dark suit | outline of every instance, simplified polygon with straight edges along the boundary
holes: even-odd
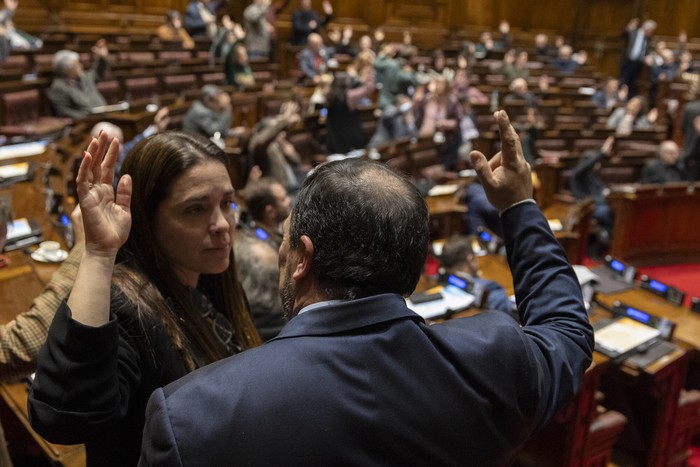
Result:
[[[626,42],[621,59],[620,86],[627,85],[629,89],[629,98],[638,94],[637,89],[637,81],[644,65],[644,58],[652,51],[652,38],[644,36],[642,27],[634,29],[626,29],[623,33]],[[639,56],[632,56],[636,39],[638,34],[642,35],[641,51]]]
[[[591,359],[593,339],[576,278],[537,206],[524,203],[505,212],[503,218],[523,327],[503,312],[486,312],[471,318],[450,320],[441,325],[427,326],[420,317],[406,308],[403,298],[390,293],[309,310],[290,320],[278,337],[258,348],[204,368],[152,394],[147,410],[141,465],[335,465],[476,465],[507,465],[525,440],[574,394]]]
[[[694,119],[700,116],[700,100],[696,100],[686,104],[684,109],[681,126],[682,133],[684,137],[684,159],[688,174],[689,180],[696,181],[700,178],[700,139],[694,125]]]

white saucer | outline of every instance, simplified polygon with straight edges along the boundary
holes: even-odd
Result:
[[[38,262],[51,263],[61,262],[65,260],[69,255],[67,251],[63,250],[57,250],[55,258],[46,258],[43,253],[42,249],[38,249],[31,253],[31,258]]]

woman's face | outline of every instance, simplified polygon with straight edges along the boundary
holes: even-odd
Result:
[[[191,167],[173,181],[170,195],[161,203],[156,212],[156,241],[181,280],[185,285],[196,286],[200,274],[212,274],[221,273],[228,269],[235,219],[232,207],[234,191],[225,166],[219,162],[210,160]]]

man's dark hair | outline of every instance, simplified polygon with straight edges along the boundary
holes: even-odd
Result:
[[[280,184],[277,180],[271,177],[263,177],[246,187],[244,191],[244,196],[251,220],[257,221],[261,220],[264,216],[266,206],[271,205],[276,205],[277,200],[271,188],[273,184]]]
[[[442,264],[446,268],[453,268],[466,260],[466,258],[469,254],[473,254],[473,250],[471,245],[471,241],[469,237],[463,235],[455,234],[450,237],[443,246],[441,257]]]
[[[320,165],[305,181],[291,215],[289,233],[290,248],[299,248],[301,235],[308,235],[314,246],[312,272],[318,281],[321,292],[334,299],[351,299],[383,293],[395,293],[407,296],[414,290],[425,262],[429,243],[428,212],[425,202],[416,188],[403,177],[382,164],[364,159],[349,159]]]

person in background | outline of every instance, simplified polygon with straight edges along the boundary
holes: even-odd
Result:
[[[198,368],[260,344],[260,338],[251,320],[234,262],[232,238],[234,228],[233,193],[226,154],[209,140],[182,132],[172,132],[144,138],[126,157],[116,194],[112,187],[115,161],[120,151],[118,140],[110,141],[105,133],[89,144],[75,181],[85,229],[86,246],[71,293],[56,312],[46,343],[39,354],[36,375],[29,397],[29,415],[33,428],[45,438],[61,444],[86,444],[87,465],[114,466],[136,465],[140,449],[146,402],[152,391]]]
[[[175,10],[168,10],[165,15],[165,23],[159,26],[157,30],[157,36],[162,40],[167,41],[180,42],[183,49],[192,49],[195,45],[194,41],[182,24],[182,20],[179,12]]]
[[[695,98],[684,106],[681,121],[681,129],[683,137],[684,158],[686,167],[688,171],[689,180],[696,181],[700,179],[700,87],[696,87]]]
[[[567,74],[573,74],[580,66],[584,65],[587,60],[587,53],[584,51],[580,51],[576,53],[573,52],[573,49],[570,45],[566,44],[559,48],[557,57],[551,61],[553,65],[560,73]]]
[[[154,114],[153,122],[142,132],[129,141],[124,144],[124,137],[123,130],[118,126],[112,123],[104,121],[99,122],[92,127],[90,133],[93,138],[98,139],[101,132],[105,132],[110,140],[116,138],[121,144],[121,148],[120,153],[115,163],[115,167],[114,188],[116,189],[122,164],[127,155],[141,140],[154,134],[161,133],[167,130],[170,123],[170,116],[168,107],[163,107]]]
[[[479,42],[475,43],[474,53],[474,57],[478,60],[489,58],[488,56],[491,51],[498,52],[502,52],[506,50],[510,47],[510,26],[508,21],[502,20],[499,25],[500,40],[495,40],[490,31],[485,31],[481,33]]]
[[[210,54],[209,63],[212,68],[217,63],[223,63],[230,50],[237,44],[243,44],[247,34],[241,25],[232,21],[229,15],[223,15],[215,35],[213,38],[209,51]]]
[[[36,363],[40,348],[45,342],[51,322],[62,301],[67,298],[75,280],[85,246],[81,212],[77,206],[70,215],[75,237],[75,242],[67,259],[63,261],[60,268],[52,275],[51,279],[43,290],[33,301],[29,309],[19,314],[10,322],[0,325],[0,382],[11,383],[17,382],[27,377],[36,370]],[[5,225],[2,221],[2,215],[10,210],[3,211],[4,203],[0,202],[0,225]],[[0,252],[5,238],[0,230]]]
[[[271,49],[271,40],[270,35],[273,27],[268,21],[267,16],[271,6],[271,0],[253,0],[249,6],[245,8],[243,15],[246,34],[246,47],[249,55],[254,58],[269,57]]]
[[[57,115],[78,119],[83,118],[90,114],[93,108],[106,105],[106,101],[97,88],[96,83],[101,80],[104,76],[107,65],[106,59],[109,53],[105,40],[101,39],[92,47],[93,63],[92,68],[86,71],[82,68],[79,53],[66,49],[56,52],[53,58],[53,67],[54,77],[48,90],[47,95]]]
[[[374,68],[376,72],[376,81],[382,83],[378,98],[378,107],[382,109],[394,103],[397,95],[402,94],[412,96],[409,92],[409,88],[416,86],[418,82],[415,72],[405,60],[397,58],[397,50],[395,45],[391,44],[386,44],[377,56],[373,63]]]
[[[437,145],[441,163],[446,170],[456,170],[458,166],[458,150],[461,143],[461,133],[459,125],[462,116],[459,102],[452,96],[448,80],[440,77],[429,83],[429,91],[421,100],[416,103],[414,111],[419,137],[432,137]]]
[[[227,84],[234,86],[240,90],[254,87],[256,83],[249,62],[248,54],[245,45],[239,42],[231,48],[226,56],[224,66]]]
[[[282,236],[281,225],[290,213],[292,202],[285,188],[275,179],[271,177],[263,177],[248,184],[243,191],[243,196],[246,205],[249,221],[244,227],[244,231],[249,232],[259,239],[266,242],[277,251],[282,242]]]
[[[4,0],[4,7],[0,12],[0,63],[4,60],[11,50],[36,50],[43,47],[43,41],[23,31],[16,29],[14,25],[13,18],[16,12],[18,5],[18,0]]]
[[[524,102],[526,108],[531,109],[536,109],[539,105],[541,98],[529,90],[527,81],[522,78],[515,78],[511,83],[509,87],[511,92],[503,97],[503,103],[508,104],[516,101],[520,101]],[[546,75],[542,75],[539,80],[539,86],[540,92],[546,94],[548,91],[548,79]]]
[[[460,112],[462,116],[459,123],[459,127],[461,135],[461,142],[458,151],[458,156],[465,166],[470,167],[471,165],[469,154],[470,154],[473,148],[472,141],[479,137],[479,132],[475,122],[475,115],[472,109],[468,96],[462,95],[458,100],[460,107]]]
[[[249,305],[252,319],[263,341],[267,341],[277,336],[287,321],[284,314],[279,293],[279,278],[278,251],[265,242],[248,235],[238,235],[234,244],[234,249],[240,280]]]
[[[602,86],[592,95],[592,100],[596,107],[602,110],[611,110],[621,104],[626,102],[627,99],[628,89],[626,85],[620,86],[619,82],[616,78],[608,77],[603,81]]]
[[[619,136],[625,136],[630,134],[635,130],[641,130],[650,129],[656,121],[658,116],[658,111],[656,108],[646,111],[646,100],[640,94],[629,99],[624,107],[617,107],[608,118],[606,124],[606,128],[615,130],[615,134]]]
[[[295,198],[297,192],[310,168],[303,163],[297,151],[287,138],[287,130],[296,125],[301,121],[298,104],[291,100],[282,104],[278,115],[274,117],[266,117],[257,124],[248,145],[248,149],[254,164],[258,166],[263,176],[268,176],[274,178],[285,188],[292,198]]]
[[[535,50],[536,59],[543,63],[548,63],[552,59],[557,56],[557,47],[549,42],[549,38],[546,34],[542,33],[537,33],[534,38]]]
[[[679,75],[680,65],[674,53],[670,48],[664,47],[659,52],[659,61],[654,63],[651,67],[650,78],[649,101],[651,107],[657,107],[657,97],[659,85],[662,82],[671,82]]]
[[[358,107],[362,100],[370,97],[375,89],[375,74],[373,69],[370,65],[363,80],[358,86],[354,87],[354,79],[346,73],[336,73],[330,87],[326,100],[327,109],[326,130],[326,147],[329,154],[346,154],[353,150],[365,148],[367,142],[363,130]]]
[[[457,68],[454,78],[451,84],[452,94],[459,99],[466,97],[470,104],[489,104],[489,97],[476,87],[472,85],[469,75],[469,71],[465,68]]]
[[[497,312],[430,325],[406,306],[405,298],[413,292],[424,268],[430,240],[429,213],[423,197],[412,183],[382,164],[357,157],[320,165],[307,180],[287,222],[279,257],[282,304],[290,319],[278,336],[259,348],[205,368],[152,394],[146,413],[141,466],[203,465],[226,465],[233,459],[242,465],[433,465],[437,462],[444,465],[510,465],[523,443],[575,395],[593,354],[593,336],[576,276],[532,197],[529,169],[504,111],[497,114],[503,150],[490,165],[483,153],[472,153],[472,162],[501,214],[521,323]]]
[[[417,136],[417,129],[415,123],[415,117],[413,113],[413,102],[407,95],[399,94],[396,98],[395,104],[385,107],[377,123],[377,127],[368,145],[375,148],[381,145],[393,142],[401,138],[412,137]]]
[[[183,24],[188,33],[193,37],[201,36],[205,36],[211,39],[216,35],[218,29],[216,12],[218,8],[227,2],[227,0],[190,0],[186,7]]]
[[[278,36],[276,26],[276,19],[287,7],[292,0],[279,0],[272,5],[268,10],[266,18],[270,29],[270,49],[269,62],[272,63],[276,62],[276,56],[277,40]]]
[[[488,293],[484,307],[488,309],[497,310],[507,313],[517,319],[517,311],[508,296],[504,288],[496,282],[491,280],[483,279],[477,263],[475,255],[472,248],[472,239],[464,235],[455,234],[448,238],[443,246],[440,258],[445,273],[455,275],[481,286]]]
[[[634,18],[629,21],[623,33],[626,42],[621,60],[620,77],[620,84],[628,86],[630,98],[636,96],[638,92],[638,86],[637,82],[639,78],[647,56],[653,51],[653,35],[658,24],[654,21],[649,19],[640,24],[639,18]]]
[[[353,28],[349,24],[341,29],[339,25],[331,25],[328,29],[327,36],[329,47],[333,48],[336,54],[342,54],[353,57],[358,53],[351,41],[353,36]]]
[[[210,138],[215,136],[218,132],[220,137],[225,137],[228,133],[232,124],[232,108],[230,95],[226,91],[219,87],[214,85],[204,85],[201,91],[201,99],[192,103],[183,120],[183,130]]]
[[[312,9],[311,0],[299,0],[299,8],[292,12],[292,31],[291,44],[297,46],[306,45],[309,36],[313,33],[318,33],[320,29],[330,22],[333,16],[333,8],[329,0],[323,0],[322,6],[324,13],[323,19],[316,11]]]
[[[322,36],[316,33],[310,33],[306,46],[301,52],[299,58],[299,68],[301,72],[301,78],[304,83],[318,84],[321,75],[327,72],[329,58],[333,56],[334,50],[324,45]]]
[[[516,49],[509,49],[504,55],[502,65],[499,72],[505,77],[507,81],[511,82],[516,78],[521,78],[526,80],[529,76],[529,70],[527,67],[528,57],[528,53],[525,51],[516,52]]]
[[[581,201],[589,197],[593,199],[594,205],[593,216],[596,221],[597,227],[595,234],[598,243],[597,248],[609,246],[614,224],[614,217],[613,212],[606,199],[608,189],[600,176],[601,161],[602,157],[610,157],[615,140],[614,136],[610,136],[605,141],[600,149],[587,151],[583,154],[581,160],[572,170],[569,179],[569,186],[572,194],[577,201]]]
[[[671,140],[667,140],[660,143],[658,150],[658,157],[648,162],[642,170],[640,178],[640,183],[660,183],[660,184],[685,181],[688,179],[683,160],[680,156],[680,150],[677,144]]]

